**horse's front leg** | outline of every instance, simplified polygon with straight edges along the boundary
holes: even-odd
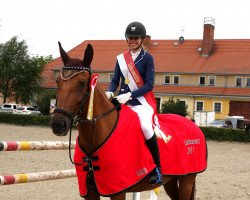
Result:
[[[88,195],[83,199],[88,200],[100,200],[100,196],[96,189],[97,188],[90,187],[88,193]]]
[[[110,197],[111,200],[125,200],[126,198],[126,193],[121,193],[117,194],[113,196]]]

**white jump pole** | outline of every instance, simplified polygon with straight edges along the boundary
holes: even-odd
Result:
[[[157,200],[158,197],[155,191],[153,190],[151,190],[150,193],[150,200]]]
[[[157,200],[158,197],[155,191],[153,190],[150,191],[150,196],[149,200]],[[140,192],[134,192],[133,195],[133,200],[140,200]]]
[[[140,192],[134,192],[133,195],[133,200],[140,200]]]

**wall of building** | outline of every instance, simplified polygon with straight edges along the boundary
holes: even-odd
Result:
[[[227,116],[229,115],[229,111],[230,105],[229,106],[230,101],[229,98],[225,98],[207,97],[203,97],[185,96],[173,96],[167,95],[165,96],[159,97],[157,98],[161,98],[161,104],[165,101],[169,101],[169,99],[172,99],[176,101],[178,99],[181,101],[185,101],[185,104],[189,107],[187,108],[188,116],[191,118],[193,118],[194,113],[196,110],[196,102],[199,101],[203,102],[204,106],[204,110],[202,111],[214,111],[214,103],[216,102],[220,102],[222,106],[221,108],[221,112],[216,112],[215,114],[215,118],[218,119],[223,119]]]

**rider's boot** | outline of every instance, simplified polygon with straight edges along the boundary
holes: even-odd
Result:
[[[160,162],[159,155],[159,150],[157,140],[157,138],[155,134],[148,140],[146,140],[146,144],[151,153],[152,156],[155,164],[156,164],[156,168],[152,173],[150,179],[149,179],[151,184],[161,184],[163,182],[161,172]]]

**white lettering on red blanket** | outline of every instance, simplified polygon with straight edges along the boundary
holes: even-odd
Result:
[[[185,146],[189,146],[187,148],[187,154],[191,154],[195,153],[195,146],[193,145],[199,145],[200,144],[200,140],[198,139],[194,139],[190,140],[192,139],[186,139],[188,140],[184,140],[184,142]]]

